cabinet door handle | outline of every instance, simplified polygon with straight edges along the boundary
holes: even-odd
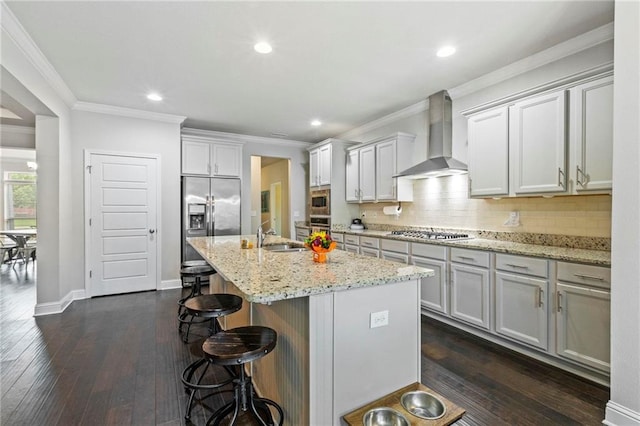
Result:
[[[207,174],[210,174],[211,172],[211,166],[208,162],[207,167]]]
[[[561,295],[560,291],[557,291],[557,312],[561,312],[562,308],[561,303]]]
[[[466,256],[456,256],[460,259],[474,261],[475,263],[475,258]]]
[[[558,168],[558,183],[564,190],[565,188],[565,174],[561,168]]]
[[[537,290],[537,305],[538,307],[542,307],[543,305],[543,296],[544,292],[542,288],[538,287]]]
[[[575,273],[574,276],[580,278],[593,280],[600,281],[604,281],[606,280],[602,277],[595,276]]]
[[[218,174],[218,165],[216,162],[215,167],[215,174]]]
[[[520,265],[508,263],[506,263],[505,266],[508,266],[513,268],[524,269],[529,269],[529,267],[527,266]]]
[[[581,170],[579,165],[576,165],[576,183],[582,187],[584,188],[585,187],[587,182],[588,182],[587,177],[587,175]]]
[[[363,242],[362,243],[362,244],[367,246],[371,246],[373,245],[372,242],[365,241]]]

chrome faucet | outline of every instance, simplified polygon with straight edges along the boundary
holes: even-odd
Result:
[[[267,223],[269,222],[269,219],[258,226],[257,231],[256,247],[260,248],[263,247],[264,240],[266,235],[263,231],[263,230],[262,226]]]

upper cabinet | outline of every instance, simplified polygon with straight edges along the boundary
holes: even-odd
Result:
[[[413,181],[403,178],[394,178],[393,176],[412,165],[414,135],[403,133],[397,133],[390,136],[370,141],[348,149],[346,169],[346,202],[376,202],[413,201]]]
[[[509,195],[509,134],[508,107],[505,106],[471,116],[468,120],[468,166],[470,178],[470,196],[496,196]]]
[[[571,128],[570,135],[572,152],[570,174],[575,181],[574,190],[579,193],[596,190],[610,190],[612,186],[612,152],[613,120],[613,75],[602,78],[573,87],[570,92],[571,106]]]
[[[237,143],[227,142],[198,136],[182,135],[182,175],[196,175],[218,177],[241,177],[242,171],[242,145]]]
[[[613,82],[612,71],[601,75],[559,83],[545,87],[546,91],[519,97],[515,95],[502,102],[495,102],[468,112],[469,179],[470,197],[488,197],[575,194],[589,192],[607,192],[611,190],[612,140],[612,106]]]
[[[509,137],[512,150],[511,160],[514,186],[513,190],[518,195],[523,194],[557,192],[566,191],[566,127],[565,102],[566,94],[564,90],[532,97],[516,103],[509,108]]]
[[[328,143],[310,150],[309,153],[310,164],[309,169],[309,180],[310,187],[317,187],[331,184],[331,170],[332,148],[332,144]]]

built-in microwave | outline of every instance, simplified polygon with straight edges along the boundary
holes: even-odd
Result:
[[[324,190],[315,190],[311,191],[311,198],[310,215],[319,215],[330,216],[330,190],[326,189]]]

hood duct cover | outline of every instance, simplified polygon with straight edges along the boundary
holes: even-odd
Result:
[[[452,157],[452,104],[451,99],[447,92],[444,90],[434,94],[429,97],[429,124],[428,156],[427,160],[401,172],[394,176],[407,178],[416,179],[465,173],[467,170],[467,165]]]

